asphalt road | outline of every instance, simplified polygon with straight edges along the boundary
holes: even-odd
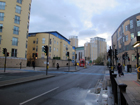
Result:
[[[31,82],[26,83],[12,86],[3,88],[0,89],[0,105],[85,105],[86,103],[85,99],[87,94],[88,90],[95,87],[96,84],[99,79],[103,79],[104,75],[104,66],[89,66],[89,67],[85,69],[81,68],[80,71],[76,72],[64,72],[64,70],[54,71],[56,70],[50,71],[49,70],[49,74],[55,74],[56,76],[52,78],[45,79]]]

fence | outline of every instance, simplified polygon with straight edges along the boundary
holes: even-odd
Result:
[[[127,85],[125,84],[119,84],[118,80],[116,79],[117,75],[116,73],[115,75],[113,70],[109,70],[110,72],[110,78],[112,86],[112,91],[114,98],[114,105],[135,105],[133,103],[128,96],[127,92],[126,94],[126,89]]]

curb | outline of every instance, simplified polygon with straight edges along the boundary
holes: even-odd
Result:
[[[0,82],[0,88],[10,86],[24,83],[34,81],[43,79],[48,78],[54,77],[54,75],[47,75],[49,76],[43,75],[39,75],[37,76],[23,77],[24,78],[15,79],[3,81]]]

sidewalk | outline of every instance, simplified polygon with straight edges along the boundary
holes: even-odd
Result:
[[[47,75],[41,72],[40,71],[45,68],[43,67],[36,67],[35,71],[32,67],[29,67],[25,68],[21,68],[23,69],[15,68],[6,68],[6,72],[5,73],[3,68],[0,68],[0,88],[3,87],[14,85],[23,83],[33,81],[47,78],[54,77],[54,75]]]
[[[122,83],[127,85],[126,92],[128,95],[130,99],[134,104],[135,105],[140,105],[140,82],[138,81],[137,80],[137,73],[134,71],[129,73],[124,71],[122,72],[124,72],[124,76],[119,77],[117,71],[114,71],[115,74],[117,74],[117,78],[116,78],[119,82],[121,85]],[[108,89],[109,93],[108,91],[108,105],[112,105],[113,104],[112,101],[109,100],[113,100],[112,91],[113,90],[109,88],[110,81],[109,83],[110,78],[109,69],[105,71],[105,80],[107,81]]]

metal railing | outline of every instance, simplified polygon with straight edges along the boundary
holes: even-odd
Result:
[[[118,75],[113,73],[115,72],[113,70],[109,70],[110,74],[110,78],[112,87],[112,91],[114,98],[114,105],[134,105],[132,101],[130,99],[127,93],[126,94],[126,89],[127,85],[125,84],[120,84],[116,78],[117,76]]]

